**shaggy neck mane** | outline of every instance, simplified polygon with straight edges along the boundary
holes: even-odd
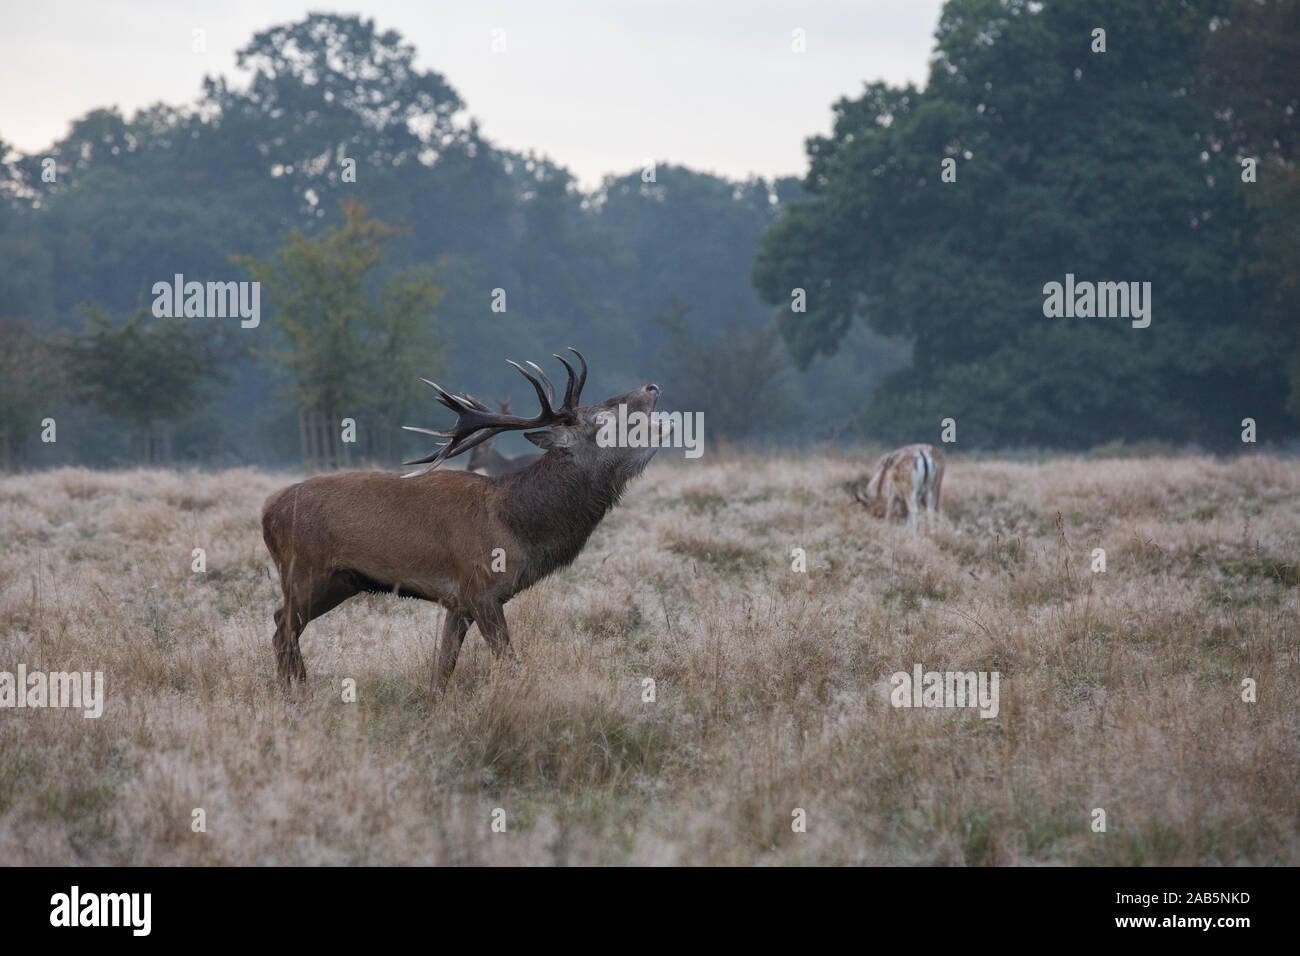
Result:
[[[593,473],[580,469],[567,454],[552,451],[521,471],[494,479],[502,492],[499,498],[502,518],[519,540],[527,542],[542,575],[572,562],[606,513],[618,502],[631,475],[615,470]]]

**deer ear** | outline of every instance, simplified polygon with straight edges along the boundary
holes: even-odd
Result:
[[[554,448],[567,448],[573,445],[575,440],[572,430],[568,428],[547,428],[541,430],[524,433],[524,437],[536,445],[547,450]]]

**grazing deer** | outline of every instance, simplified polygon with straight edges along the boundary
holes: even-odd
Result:
[[[849,482],[844,487],[850,495],[876,517],[891,518],[895,501],[901,502],[909,528],[916,533],[916,516],[923,504],[926,510],[928,528],[933,529],[935,514],[940,504],[940,496],[945,464],[943,453],[929,444],[914,444],[900,448],[885,455],[878,461],[875,471],[867,482]]]
[[[467,465],[468,470],[482,472],[494,477],[511,473],[526,468],[542,456],[536,453],[511,458],[499,452],[493,447],[494,441],[488,440],[471,449]],[[503,415],[511,415],[510,401],[497,401]]]
[[[588,367],[581,354],[571,348],[581,364],[581,375],[560,355],[569,377],[562,404],[556,406],[554,388],[538,366],[528,362],[537,376],[510,362],[535,388],[542,410],[530,419],[494,413],[469,396],[454,396],[429,380],[439,402],[458,415],[446,432],[405,428],[448,439],[430,456],[406,463],[425,466],[404,476],[377,471],[317,476],[278,491],[267,499],[262,511],[263,538],[280,573],[284,605],[276,612],[273,642],[279,680],[286,688],[307,678],[298,640],[306,624],[359,592],[384,592],[436,602],[447,609],[430,692],[443,693],[471,622],[477,624],[495,659],[513,655],[503,607],[508,600],[550,573],[573,562],[604,515],[617,503],[628,482],[646,467],[656,447],[601,447],[596,436],[621,405],[651,415],[661,390],[652,383],[592,406],[578,406]],[[465,471],[435,471],[439,464],[506,430],[529,430],[524,436],[546,451],[522,471],[489,478]],[[672,426],[659,423],[661,445]]]

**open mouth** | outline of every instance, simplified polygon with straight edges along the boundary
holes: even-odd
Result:
[[[658,437],[654,444],[662,446],[672,431],[672,422],[668,417],[654,418],[658,400],[662,393],[661,389],[657,384],[651,383],[646,386],[646,390],[651,394],[651,421],[659,425]]]

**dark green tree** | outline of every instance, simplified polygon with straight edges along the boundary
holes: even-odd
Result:
[[[1254,286],[1259,298],[1258,320],[1284,351],[1290,345],[1288,411],[1300,420],[1300,165],[1300,85],[1295,82],[1296,64],[1300,62],[1300,5],[1290,0],[1235,0],[1227,17],[1216,21],[1202,58],[1198,97],[1212,109],[1216,121],[1214,149],[1223,149],[1237,161],[1254,161],[1254,182],[1240,182],[1254,221],[1254,229],[1244,230],[1239,249],[1239,277]]]
[[[61,363],[73,395],[92,409],[125,423],[133,438],[130,459],[155,464],[172,460],[171,426],[193,412],[199,402],[212,398],[211,385],[221,379],[221,363],[215,331],[190,319],[156,318],[143,306],[119,322],[98,305],[81,309],[86,320],[81,331],[66,338]]]
[[[31,322],[17,319],[0,319],[0,468],[8,469],[25,462],[39,432],[41,421],[58,410],[56,403],[60,404],[60,370],[57,359],[57,350],[49,337],[39,333]]]
[[[906,335],[914,344],[912,367],[893,375],[876,393],[865,416],[873,432],[893,438],[934,436],[945,416],[959,419],[963,443],[1083,445],[1152,435],[1222,444],[1235,437],[1240,417],[1278,412],[1282,370],[1269,335],[1253,320],[1251,291],[1234,278],[1235,232],[1247,222],[1234,164],[1210,148],[1210,112],[1191,95],[1209,26],[1224,2],[1114,5],[1096,0],[949,0],[939,25],[929,84],[924,91],[873,84],[860,98],[837,103],[833,135],[809,140],[808,201],[793,204],[764,237],[751,277],[769,303],[786,305],[782,330],[799,362],[833,351],[851,324],[862,320],[881,333]],[[1067,272],[1082,280],[1151,281],[1153,323],[1140,331],[1121,319],[1048,319],[1043,315],[1044,283],[1063,280]],[[790,312],[791,290],[806,290],[807,313]],[[1106,28],[1106,53],[1092,52],[1092,30]],[[956,182],[941,181],[942,160],[955,159]]]

